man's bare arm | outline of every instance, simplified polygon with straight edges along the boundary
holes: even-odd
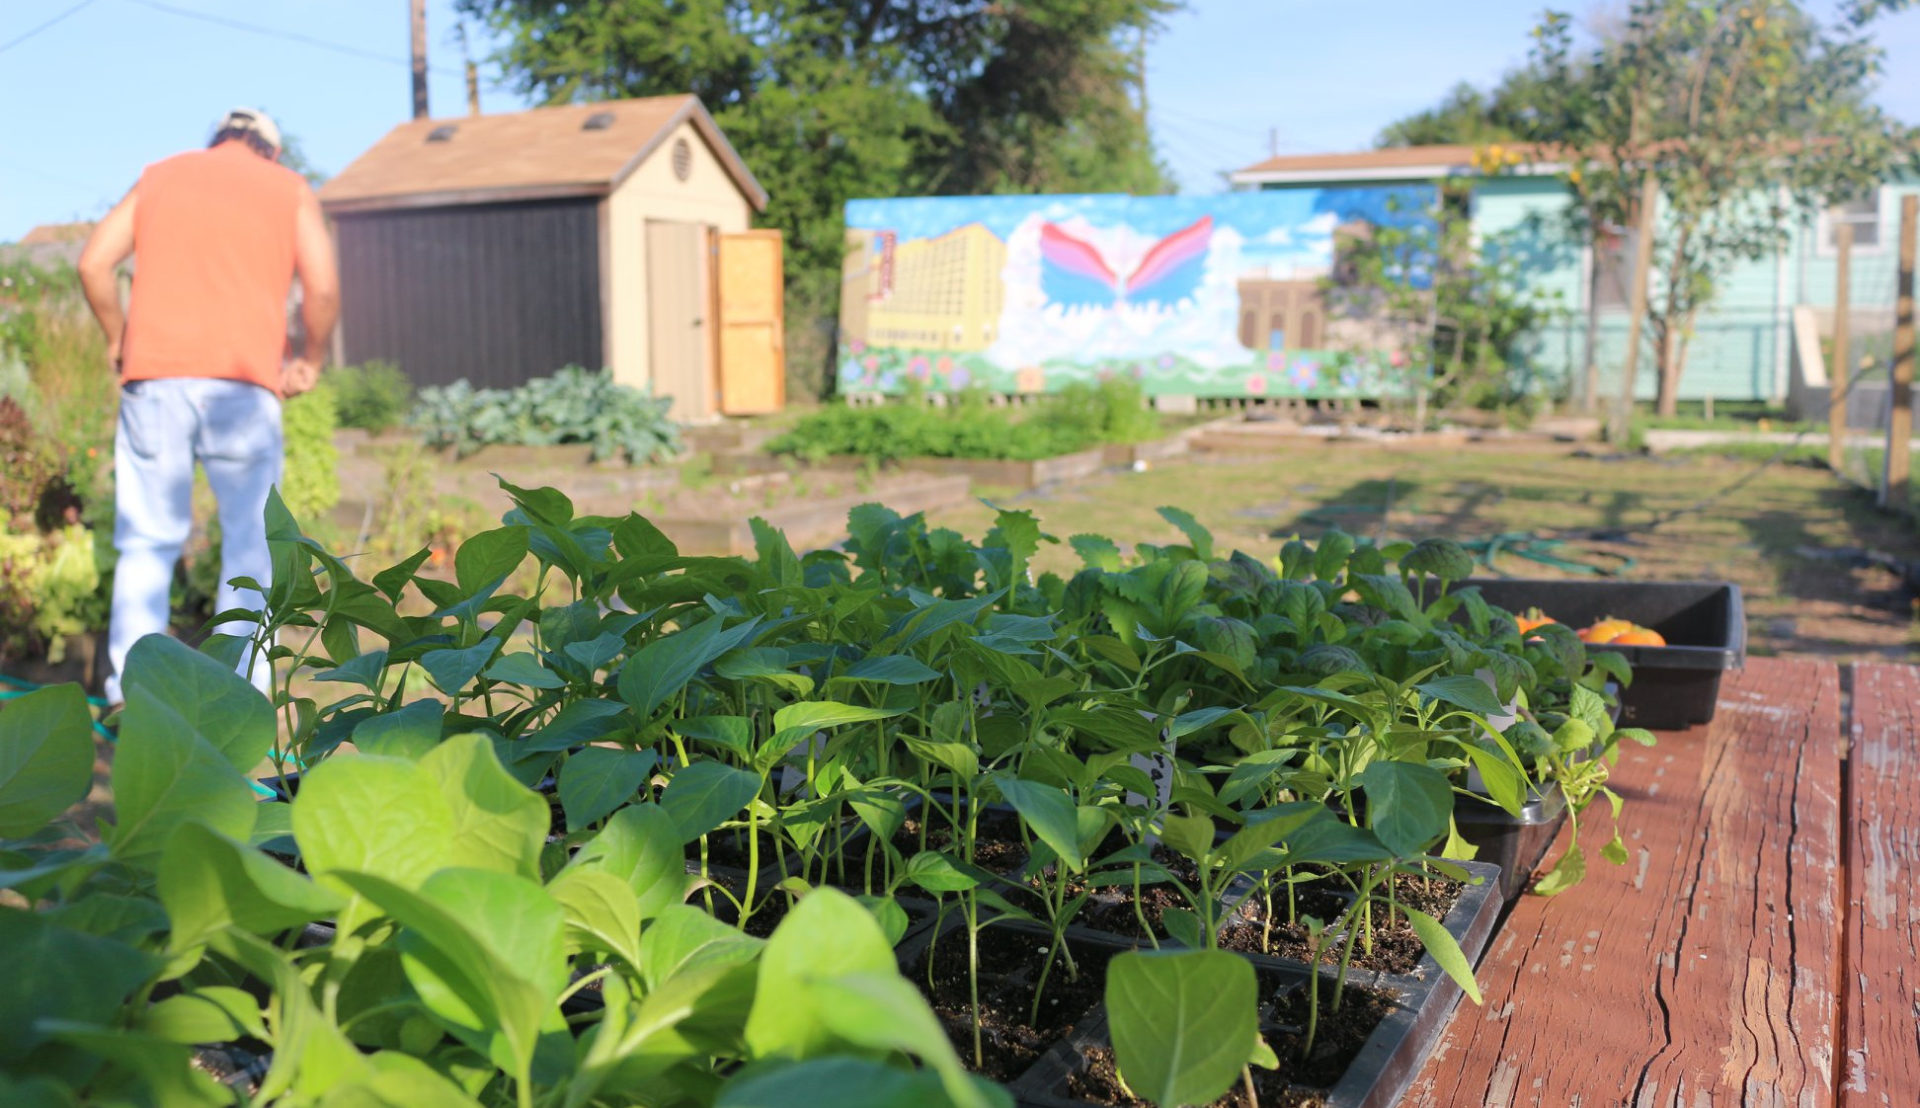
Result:
[[[305,330],[304,350],[286,366],[282,381],[282,395],[292,397],[313,388],[327,356],[331,334],[337,322],[339,307],[338,275],[331,238],[318,200],[310,190],[304,193],[296,214],[295,266],[302,288],[302,314]]]
[[[96,225],[84,247],[78,262],[78,270],[85,296],[106,337],[111,361],[118,372],[126,320],[119,293],[117,269],[133,252],[135,211],[138,192],[131,191]]]

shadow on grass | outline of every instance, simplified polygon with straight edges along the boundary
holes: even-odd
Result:
[[[1395,510],[1404,506],[1420,487],[1419,483],[1397,475],[1383,479],[1371,478],[1356,482],[1320,498],[1314,506],[1273,525],[1267,533],[1270,538],[1285,538],[1297,533],[1311,538],[1336,528],[1357,536],[1378,538],[1381,534],[1383,521]]]

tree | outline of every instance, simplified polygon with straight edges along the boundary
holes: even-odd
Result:
[[[1648,315],[1658,376],[1658,411],[1671,415],[1675,407],[1695,321],[1731,267],[1784,250],[1795,222],[1821,207],[1867,193],[1902,164],[1915,165],[1914,131],[1889,118],[1867,100],[1881,57],[1863,29],[1886,1],[1854,4],[1849,22],[1826,28],[1788,0],[1750,0],[1738,5],[1696,0],[1634,0],[1622,36],[1576,53],[1567,16],[1552,12],[1537,31],[1533,65],[1543,79],[1531,95],[1523,137],[1554,147],[1573,197],[1569,219],[1586,235],[1632,222],[1634,198],[1650,173],[1661,196]]]
[[[1420,145],[1476,145],[1512,141],[1529,129],[1532,100],[1540,82],[1538,73],[1530,69],[1514,70],[1489,92],[1483,92],[1464,80],[1453,87],[1438,104],[1388,124],[1375,141],[1377,147],[1398,147]]]
[[[1429,398],[1445,406],[1465,402],[1497,408],[1530,398],[1528,383],[1513,376],[1523,341],[1558,310],[1553,297],[1525,287],[1522,259],[1538,229],[1524,225],[1496,235],[1476,236],[1471,226],[1466,185],[1446,183],[1430,219],[1402,220],[1341,233],[1334,276],[1323,283],[1330,313],[1371,321],[1396,337],[1393,364],[1415,400],[1414,428],[1424,429]]]
[[[765,222],[787,234],[788,359],[805,387],[821,388],[826,380],[843,247],[842,205],[851,198],[990,192],[1165,191],[1169,177],[1153,159],[1143,112],[1126,94],[1142,80],[1135,48],[1151,24],[1179,0],[915,0],[681,0],[459,0],[460,11],[484,19],[506,43],[494,59],[517,89],[547,103],[692,92],[700,97],[771,195]]]

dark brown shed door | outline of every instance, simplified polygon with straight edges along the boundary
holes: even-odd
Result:
[[[510,387],[573,363],[598,370],[604,363],[600,302],[597,203],[591,198],[347,214],[336,217],[342,288],[342,337],[345,360],[354,364],[377,359],[397,363],[417,386],[445,384],[464,377],[475,386]]]

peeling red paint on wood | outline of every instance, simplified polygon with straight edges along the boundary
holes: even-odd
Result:
[[[1920,668],[1862,663],[1854,669],[1849,785],[1848,954],[1839,1103],[1850,1108],[1920,1105],[1920,1028],[1920,913],[1916,913],[1916,879],[1920,879]]]
[[[1840,949],[1840,693],[1837,667],[1823,661],[1756,658],[1724,681],[1714,723],[1662,736],[1657,748],[1627,747],[1612,781],[1626,799],[1627,865],[1609,865],[1596,857],[1609,832],[1604,801],[1588,809],[1583,840],[1590,860],[1586,882],[1555,898],[1523,897],[1480,965],[1485,1006],[1463,1005],[1403,1103],[1431,1108],[1711,1105],[1819,1106],[1833,1104]]]

